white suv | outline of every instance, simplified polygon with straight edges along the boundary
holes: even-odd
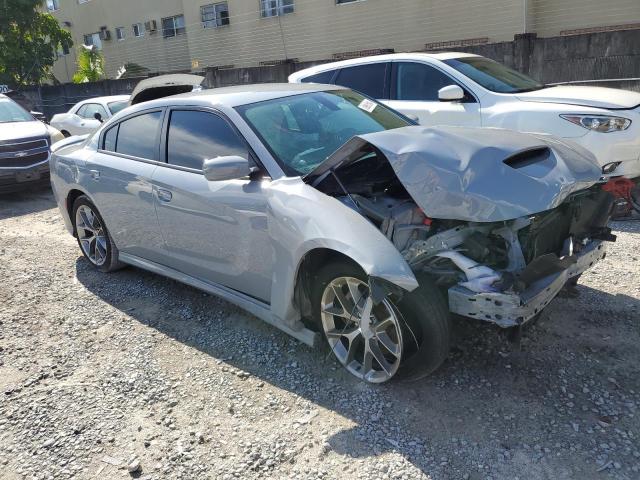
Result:
[[[315,82],[342,85],[359,91],[386,104],[425,125],[453,125],[495,127],[529,132],[548,133],[574,141],[590,150],[596,155],[605,175],[610,176],[624,175],[630,178],[640,177],[640,93],[609,88],[578,86],[546,86],[499,63],[481,56],[463,53],[406,53],[361,58],[320,65],[294,73],[288,78],[291,83]]]

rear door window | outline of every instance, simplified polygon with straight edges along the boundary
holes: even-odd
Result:
[[[103,119],[107,119],[108,115],[104,107],[100,104],[90,103],[91,104],[86,104],[78,111],[78,115],[84,118],[89,119],[94,119],[95,113],[99,113]]]
[[[139,115],[123,121],[119,124],[119,130],[117,136],[117,140],[115,151],[119,153],[152,160],[158,160],[159,146],[159,133],[161,124],[162,114],[161,110]]]
[[[116,144],[118,132],[119,125],[114,125],[116,126],[112,127],[105,133],[103,143],[103,149],[107,151],[112,151],[112,152],[116,151]]]
[[[347,87],[360,92],[370,97],[377,99],[383,99],[388,98],[387,92],[387,71],[388,63],[374,63],[350,67],[341,69],[336,78],[335,84]]]
[[[336,71],[334,70],[328,70],[330,71],[323,72],[303,78],[301,81],[303,83],[311,83],[330,84]]]
[[[439,101],[438,92],[443,87],[457,84],[452,78],[434,67],[422,63],[408,62],[398,62],[394,64],[393,74],[394,82],[393,92],[396,100],[415,101]]]
[[[204,160],[224,156],[237,155],[248,159],[248,147],[244,141],[225,119],[213,113],[193,110],[173,110],[171,114],[168,130],[167,145],[167,162],[170,164],[200,170],[202,169]]]

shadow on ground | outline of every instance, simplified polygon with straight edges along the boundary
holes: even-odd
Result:
[[[478,458],[492,459],[513,452],[516,459],[526,444],[551,444],[555,428],[571,428],[571,421],[591,421],[595,414],[591,410],[565,411],[548,393],[568,389],[578,392],[573,402],[577,405],[589,399],[580,397],[581,382],[588,378],[605,379],[614,376],[619,382],[636,391],[640,386],[637,364],[637,335],[629,336],[615,326],[617,321],[631,321],[640,310],[640,300],[623,295],[614,295],[582,286],[580,299],[556,299],[536,324],[526,330],[519,346],[508,343],[498,328],[475,321],[457,320],[454,330],[456,339],[450,357],[435,374],[417,382],[370,386],[352,379],[323,349],[313,350],[219,299],[168,279],[132,267],[107,275],[96,273],[81,256],[76,263],[76,277],[90,291],[137,321],[280,388],[287,390],[353,421],[356,425],[335,435],[328,441],[335,452],[352,457],[372,457],[393,449],[433,478],[451,478],[434,474],[433,465],[442,463],[438,452],[441,445],[454,453],[458,441],[464,441]],[[250,361],[237,350],[248,334],[256,342],[275,342],[283,354],[280,360],[270,365]],[[539,468],[541,477],[570,478],[556,473],[567,471],[567,459],[550,456]],[[126,285],[141,282],[155,294],[144,298],[126,294]],[[432,447],[429,454],[419,453],[407,438]],[[212,332],[224,328],[226,341],[209,342]],[[210,321],[211,313],[222,310],[231,313],[224,319]],[[282,375],[283,371],[294,368],[300,376]],[[369,442],[372,433],[382,437],[382,442]],[[587,366],[584,357],[589,356],[596,361]],[[558,370],[567,370],[569,375],[559,374]],[[450,457],[445,462],[457,462]]]
[[[49,187],[28,189],[22,192],[4,194],[0,194],[0,220],[21,216],[42,211],[56,207],[55,199],[51,190]]]

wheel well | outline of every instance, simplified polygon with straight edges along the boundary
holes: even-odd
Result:
[[[315,278],[316,272],[323,266],[329,263],[336,262],[342,262],[356,266],[358,268],[362,268],[357,262],[350,257],[342,253],[335,250],[324,248],[317,248],[311,250],[305,254],[298,266],[294,291],[294,302],[298,308],[300,313],[303,318],[310,318],[312,313],[310,299],[311,287]]]
[[[73,235],[76,235],[75,227],[75,223],[73,220],[73,206],[76,200],[79,196],[84,195],[84,192],[76,189],[72,189],[68,194],[66,200],[66,208],[70,219],[73,226]]]

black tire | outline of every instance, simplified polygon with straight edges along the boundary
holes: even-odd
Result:
[[[119,252],[109,233],[104,221],[95,205],[91,202],[87,196],[81,195],[74,201],[71,218],[74,228],[74,233],[81,251],[83,255],[92,266],[98,270],[107,273],[123,268],[126,265],[118,260]],[[77,212],[83,206],[88,207],[95,214],[101,225],[101,231],[104,232],[104,237],[106,241],[106,253],[103,262],[98,264],[93,259],[88,256],[83,247],[77,225]]]
[[[402,329],[403,351],[399,369],[392,379],[416,380],[433,373],[444,361],[449,354],[450,338],[449,313],[443,297],[436,285],[427,278],[421,278],[419,287],[413,292],[405,293],[401,299],[387,298],[399,314]],[[335,262],[326,265],[317,272],[310,292],[314,326],[321,332],[326,341],[321,318],[321,299],[326,286],[338,277],[352,277],[367,283],[369,277],[356,265],[344,262]]]

